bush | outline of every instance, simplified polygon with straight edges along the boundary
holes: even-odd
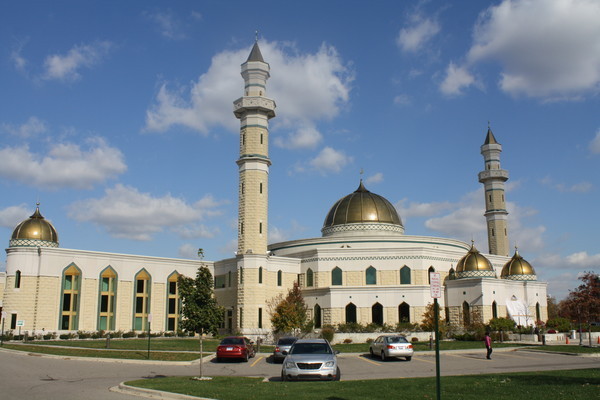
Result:
[[[76,334],[74,333],[68,333],[64,334],[60,334],[59,337],[60,339],[67,340],[75,338]]]
[[[422,331],[421,327],[416,323],[404,322],[400,322],[396,324],[394,331],[399,332],[418,332]]]
[[[43,340],[51,340],[56,338],[56,334],[54,333],[47,333],[42,336],[43,338]]]
[[[91,338],[95,339],[99,339],[105,337],[105,331],[103,330],[98,330],[98,331],[91,333]]]
[[[553,329],[549,329],[547,332],[547,333],[552,334],[558,333],[557,332],[557,331]]]
[[[557,318],[549,319],[546,324],[546,325],[548,329],[553,329],[559,332],[566,332],[570,330],[571,330],[571,323],[568,319],[560,317]]]
[[[144,338],[148,337],[148,332],[144,331],[143,331],[139,333],[138,333],[137,337],[140,338]]]
[[[4,341],[9,341],[14,339],[14,335],[13,335],[12,331],[8,331],[1,335],[0,334],[0,338]]]
[[[367,344],[371,344],[374,340],[373,338],[368,338],[366,341]]]
[[[492,318],[489,322],[489,328],[493,331],[499,331],[501,330],[505,332],[512,331],[513,331],[514,327],[515,327],[515,323],[512,319],[508,318]]]
[[[343,340],[344,345],[345,344],[349,344],[353,342],[353,340],[351,338],[347,338]]]
[[[332,342],[335,334],[335,330],[333,327],[329,326],[326,326],[321,329],[321,335],[320,333],[321,338],[328,340],[326,341]]]
[[[137,336],[135,331],[130,331],[122,334],[122,337],[125,338],[133,338]]]
[[[417,343],[419,341],[417,337],[412,337],[411,340],[412,343]]]

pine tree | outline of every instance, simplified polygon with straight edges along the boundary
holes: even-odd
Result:
[[[206,266],[202,265],[198,270],[195,279],[183,276],[179,276],[179,293],[182,300],[182,318],[181,327],[185,330],[200,333],[208,333],[217,334],[217,330],[223,320],[224,309],[217,305],[213,292],[213,280],[211,272]]]

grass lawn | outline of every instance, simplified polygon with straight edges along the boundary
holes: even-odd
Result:
[[[482,341],[439,341],[440,350],[476,349],[484,349],[485,347]],[[369,353],[369,343],[351,343],[349,344],[337,344],[333,346],[334,350],[338,350],[342,353]],[[430,351],[429,342],[417,342],[413,344],[415,351]],[[493,346],[496,348],[507,347],[520,347],[526,345],[509,342],[498,343],[500,342],[494,342]]]
[[[294,398],[294,400],[317,400],[388,399],[392,397],[423,399],[436,399],[435,378],[422,378],[329,382],[262,382],[262,378],[216,377],[209,381],[201,381],[193,380],[189,377],[168,377],[127,382],[128,385],[223,400],[267,399]],[[600,369],[574,370],[444,377],[441,377],[441,394],[444,399],[471,400],[489,399],[500,400],[515,400],[558,399],[581,400],[598,399],[600,391]]]
[[[600,353],[600,347],[589,347],[569,345],[548,345],[544,346],[537,346],[530,348],[533,350],[548,351],[570,353],[589,354],[596,353]]]
[[[52,346],[30,345],[26,345],[4,344],[3,347],[9,349],[37,353],[76,357],[90,357],[120,359],[127,359],[144,360],[148,359],[148,352],[143,350],[99,350],[79,348],[67,348]],[[164,352],[154,352],[150,350],[150,360],[171,361],[190,361],[198,358],[198,353]]]

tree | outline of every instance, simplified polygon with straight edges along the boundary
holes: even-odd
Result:
[[[592,272],[586,272],[579,278],[583,283],[579,286],[570,292],[566,299],[559,303],[559,315],[572,321],[578,323],[586,323],[590,326],[592,322],[600,322],[600,276]]]
[[[179,276],[179,294],[182,301],[182,320],[181,325],[184,330],[200,333],[208,333],[217,334],[217,330],[223,320],[224,309],[218,306],[213,294],[213,280],[211,272],[206,266],[202,265],[198,270],[195,279],[183,276]]]
[[[299,287],[299,283],[295,282],[293,288],[290,289],[286,297],[281,300],[275,307],[271,317],[271,321],[274,333],[290,333],[298,329],[304,329],[307,324],[307,307],[305,303]]]
[[[434,303],[429,303],[426,307],[420,327],[425,331],[429,331],[430,332],[435,330],[435,316]],[[440,311],[441,309],[438,303],[438,330],[440,335],[444,335],[448,328],[445,320]]]
[[[559,312],[557,303],[556,298],[553,297],[548,295],[547,298],[547,304],[548,320],[555,319],[559,317],[558,312]]]

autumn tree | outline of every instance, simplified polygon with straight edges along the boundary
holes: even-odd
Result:
[[[590,329],[591,323],[600,321],[600,276],[596,273],[590,272],[586,272],[579,278],[583,283],[570,292],[566,299],[559,303],[559,316],[567,318],[576,323],[587,324]]]
[[[274,333],[290,333],[296,330],[303,330],[307,325],[307,308],[298,283],[294,283],[294,285],[289,291],[286,297],[281,299],[274,307],[271,317],[271,321]]]
[[[426,307],[420,327],[425,331],[434,331],[435,327],[435,316],[434,303],[429,303]],[[441,308],[438,303],[438,330],[440,335],[444,335],[447,330],[447,325],[445,320],[441,312]]]

